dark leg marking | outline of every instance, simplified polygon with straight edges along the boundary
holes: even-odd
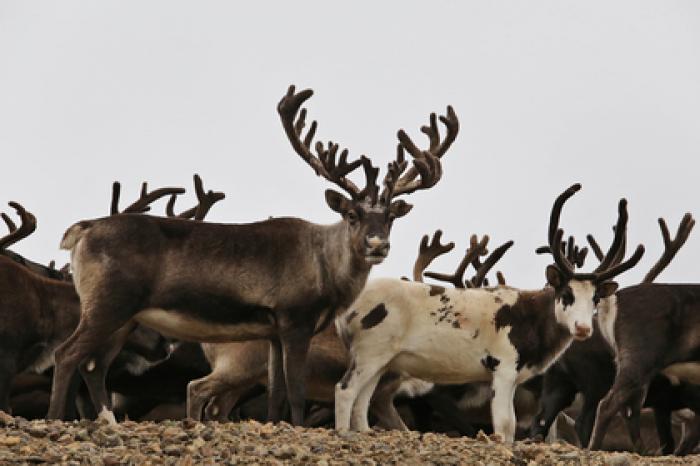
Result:
[[[341,389],[345,390],[347,388],[349,380],[356,368],[356,364],[354,360],[353,360],[350,367],[348,369],[345,373],[340,381],[341,385]]]
[[[485,356],[487,357],[481,359],[481,364],[487,369],[491,371],[495,371],[496,367],[500,364],[500,360],[490,355]]]
[[[366,315],[362,318],[361,323],[363,329],[368,329],[373,327],[377,325],[382,322],[388,313],[383,302],[373,309]]]
[[[452,322],[452,327],[455,328],[460,328],[460,326],[459,322],[455,320],[455,321]]]
[[[430,285],[429,296],[434,296],[443,294],[445,292],[445,288],[440,286],[434,285]]]

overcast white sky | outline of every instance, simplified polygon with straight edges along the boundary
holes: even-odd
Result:
[[[699,215],[700,95],[700,3],[689,1],[489,1],[313,2],[121,1],[0,1],[0,155],[3,171],[0,202],[18,200],[39,218],[37,233],[15,246],[17,251],[42,262],[69,258],[57,245],[65,229],[75,221],[108,214],[112,180],[123,182],[122,203],[137,194],[140,182],[188,187],[181,209],[194,202],[191,174],[201,173],[208,188],[224,191],[228,197],[211,211],[210,221],[244,222],[284,215],[298,216],[324,224],[338,220],[325,203],[323,191],[332,185],[315,175],[288,146],[275,107],[290,83],[317,91],[308,104],[310,116],[319,120],[318,137],[342,142],[355,157],[365,152],[382,169],[394,155],[397,129],[405,128],[420,145],[426,142],[418,130],[432,112],[453,105],[461,121],[461,133],[444,160],[444,178],[434,189],[409,196],[415,210],[394,225],[391,257],[374,271],[374,276],[409,275],[421,235],[441,227],[458,246],[454,255],[437,263],[434,269],[452,271],[471,233],[490,233],[494,246],[512,238],[516,243],[499,265],[513,286],[541,287],[547,258],[535,256],[534,249],[545,241],[548,217],[555,195],[576,181],[584,187],[566,206],[561,226],[581,238],[590,231],[608,246],[620,196],[630,200],[630,243],[644,242],[648,251],[640,266],[619,280],[628,285],[640,279],[662,251],[656,217],[665,216],[674,230],[684,211]],[[700,230],[695,232],[661,280],[666,281],[699,281]]]

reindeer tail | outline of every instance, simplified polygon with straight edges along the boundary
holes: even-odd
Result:
[[[75,224],[68,228],[64,235],[60,245],[61,249],[72,250],[76,245],[83,235],[90,227],[92,223],[88,221],[82,221]]]

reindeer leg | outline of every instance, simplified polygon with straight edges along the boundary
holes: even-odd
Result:
[[[395,392],[400,387],[400,378],[389,382],[384,382],[382,379],[374,392],[374,395],[371,400],[369,409],[377,419],[377,424],[387,429],[398,430],[409,430],[406,426],[394,405]]]
[[[128,335],[136,324],[132,321],[125,324],[113,334],[107,341],[102,343],[101,347],[96,351],[90,353],[88,357],[79,367],[80,372],[86,384],[95,409],[98,410],[98,418],[103,417],[115,424],[116,420],[112,412],[111,399],[106,388],[106,376],[112,362],[121,349]]]
[[[639,369],[633,368],[627,369],[627,366],[620,363],[617,376],[612,386],[607,394],[601,401],[598,406],[593,432],[589,445],[589,449],[593,450],[597,450],[601,449],[605,434],[614,416],[636,396],[638,396],[639,386],[647,386],[647,380],[641,380]]]
[[[372,377],[361,389],[352,410],[351,427],[355,430],[362,432],[370,431],[368,420],[368,412],[371,398],[383,373],[379,372]]]
[[[671,419],[672,411],[665,406],[653,406],[656,429],[663,455],[672,455],[675,449],[675,441],[673,437],[671,425]]]
[[[346,431],[351,429],[351,414],[360,416],[359,413],[354,407],[361,392],[364,387],[373,382],[376,377],[381,377],[385,371],[386,365],[393,359],[393,354],[380,354],[370,356],[353,360],[341,380],[336,384],[335,391],[335,417],[336,429],[340,431]],[[376,383],[371,387],[373,392]],[[364,414],[366,420],[366,410]]]
[[[11,385],[17,371],[17,359],[12,353],[4,353],[2,359],[0,359],[0,410],[10,414],[12,412],[10,404],[10,399]]]
[[[510,370],[497,368],[494,372],[492,386],[494,393],[491,405],[494,432],[502,436],[504,442],[513,443],[515,435],[516,423],[516,419],[514,407],[514,398],[517,374],[514,370]]]
[[[587,394],[580,412],[575,421],[575,430],[582,448],[589,444],[596,416],[597,405],[602,397],[594,397],[590,394]]]
[[[270,340],[270,345],[268,363],[268,421],[273,422],[277,422],[281,421],[283,417],[286,398],[286,389],[283,364],[282,346],[278,340]]]
[[[640,422],[641,410],[646,390],[642,389],[638,389],[631,397],[630,400],[624,410],[623,417],[635,452],[639,454],[644,454],[645,449],[641,435]]]
[[[226,419],[231,410],[239,400],[242,394],[256,385],[262,374],[254,372],[242,373],[223,365],[224,371],[218,370],[218,366],[210,375],[190,382],[187,388],[187,409],[188,417],[200,421],[202,417],[202,411],[207,404],[207,411],[211,412],[217,419],[221,418]]]
[[[292,424],[300,426],[304,424],[305,402],[306,360],[313,332],[313,327],[309,328],[298,328],[288,332],[283,332],[281,336],[284,375],[287,392],[287,398],[289,402],[291,411]]]
[[[695,411],[695,416],[690,425],[690,427],[684,436],[680,444],[674,453],[676,456],[684,456],[692,453],[700,441],[700,412]]]
[[[124,310],[113,305],[104,307],[104,314],[100,315],[100,322],[88,311],[83,312],[81,319],[74,333],[56,349],[55,354],[56,361],[49,410],[47,415],[48,419],[63,419],[71,380],[79,366],[91,355],[99,350],[105,343],[109,341],[114,332],[121,328],[129,320],[128,316],[119,318],[119,314],[123,314]]]
[[[547,435],[553,423],[561,411],[570,406],[574,399],[577,391],[574,385],[565,377],[558,375],[555,370],[551,369],[545,374],[542,393],[540,400],[540,409],[536,416],[534,417],[530,431],[530,437],[543,441]]]

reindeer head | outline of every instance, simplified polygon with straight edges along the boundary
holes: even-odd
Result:
[[[313,95],[313,90],[305,90],[295,94],[295,86],[291,86],[278,105],[278,110],[286,133],[295,151],[313,168],[317,175],[322,176],[344,190],[350,197],[330,189],[326,191],[326,200],[330,208],[341,215],[349,231],[354,254],[370,264],[380,264],[389,252],[389,236],[394,219],[405,216],[413,207],[404,201],[395,199],[401,195],[432,187],[440,180],[442,173],[440,159],[454,141],[458,131],[458,120],[452,108],[448,107],[446,116],[439,116],[447,129],[447,136],[441,142],[435,114],[431,114],[430,125],[420,129],[429,137],[430,145],[427,150],[419,150],[403,130],[398,131],[397,157],[388,166],[381,193],[377,181],[379,170],[373,166],[369,158],[363,156],[348,163],[348,149],[339,152],[339,145],[329,141],[325,146],[319,141],[315,145],[316,156],[312,152],[312,143],[318,124],[313,121],[302,141],[302,132],[305,125],[306,109],[301,109],[302,104]],[[366,183],[362,190],[346,177],[359,167],[363,167]],[[408,163],[404,158],[404,151],[408,151],[413,158],[413,166],[408,170]]]
[[[624,262],[624,242],[628,217],[625,199],[620,200],[618,221],[615,228],[615,236],[607,253],[597,268],[591,273],[575,273],[574,265],[583,262],[585,248],[575,252],[570,244],[569,248],[571,253],[567,258],[564,252],[565,245],[562,241],[564,231],[558,227],[563,204],[581,188],[581,184],[575,184],[562,193],[555,201],[551,215],[549,229],[549,246],[538,248],[537,253],[551,253],[555,263],[547,267],[546,272],[547,283],[554,289],[555,297],[554,311],[557,322],[566,327],[577,340],[584,340],[592,335],[592,320],[600,300],[611,296],[618,289],[618,284],[610,279],[637,265],[644,252],[644,247],[640,244],[631,258]]]

